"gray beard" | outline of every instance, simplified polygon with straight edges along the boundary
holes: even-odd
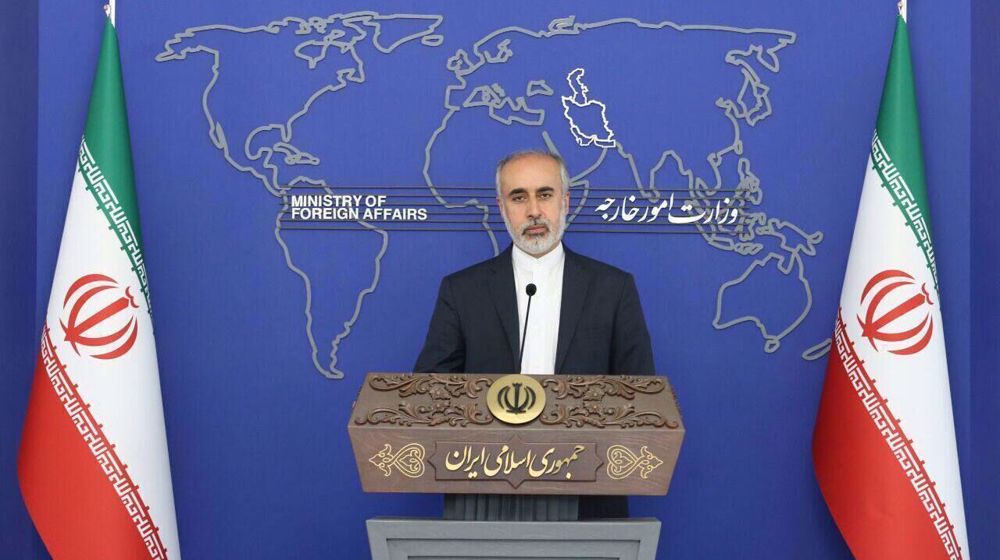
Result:
[[[523,225],[520,232],[515,232],[506,216],[502,214],[503,219],[507,230],[515,246],[527,253],[534,256],[545,254],[559,243],[567,227],[565,212],[560,212],[557,227],[553,228],[551,221],[544,219],[533,220]],[[524,234],[525,229],[538,225],[545,225],[548,229],[547,235],[534,238],[529,237]]]

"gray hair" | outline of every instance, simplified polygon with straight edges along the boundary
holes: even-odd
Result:
[[[564,159],[558,154],[544,150],[523,150],[511,153],[505,156],[497,163],[495,175],[495,181],[497,197],[502,199],[501,182],[501,171],[507,164],[522,158],[530,156],[540,156],[549,158],[559,164],[561,183],[562,181],[563,194],[568,193],[571,181],[571,179]]]

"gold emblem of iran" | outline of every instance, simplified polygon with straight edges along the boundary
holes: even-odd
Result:
[[[529,376],[518,374],[513,374],[496,379],[490,387],[487,394],[487,405],[493,416],[504,423],[513,424],[522,424],[532,421],[540,415],[545,405],[545,391],[539,382]]]

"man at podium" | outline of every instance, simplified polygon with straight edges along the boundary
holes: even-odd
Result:
[[[522,151],[505,156],[496,167],[497,202],[513,244],[499,255],[443,278],[425,342],[413,371],[431,373],[629,374],[655,374],[650,339],[632,274],[568,250],[562,242],[570,201],[568,169],[560,156],[544,151]],[[628,517],[625,497],[583,497],[578,505],[580,518]]]

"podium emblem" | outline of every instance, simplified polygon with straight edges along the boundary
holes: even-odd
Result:
[[[487,394],[487,405],[493,416],[504,423],[513,424],[524,424],[533,420],[540,415],[545,405],[545,392],[540,383],[530,376],[518,374],[513,374],[496,379],[490,387]]]

